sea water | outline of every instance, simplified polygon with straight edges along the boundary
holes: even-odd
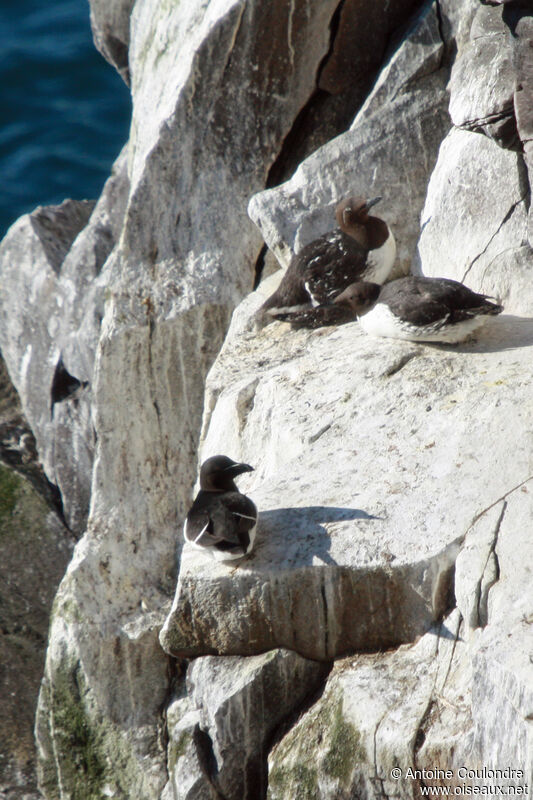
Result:
[[[57,204],[67,197],[78,199],[96,199],[115,159],[127,139],[131,112],[129,91],[116,71],[96,50],[92,41],[87,0],[0,0],[0,238],[18,217],[39,205]]]

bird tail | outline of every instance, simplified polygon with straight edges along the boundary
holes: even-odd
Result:
[[[335,305],[324,305],[297,310],[283,309],[276,309],[269,312],[274,319],[291,323],[293,328],[309,328],[311,329],[326,326],[336,325],[348,322],[355,321],[356,317],[352,310],[340,305]]]

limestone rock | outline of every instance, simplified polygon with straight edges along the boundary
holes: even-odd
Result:
[[[459,599],[466,597],[468,586],[482,583],[487,561],[471,559],[473,540],[492,540],[492,551],[498,564],[497,576],[488,591],[487,616],[465,623],[458,608],[413,646],[403,646],[393,653],[357,656],[336,663],[322,696],[274,748],[269,757],[269,799],[288,800],[304,785],[309,797],[349,799],[355,795],[370,798],[393,796],[412,799],[420,796],[420,786],[475,787],[482,793],[495,784],[511,788],[510,794],[522,793],[532,778],[533,750],[528,730],[533,698],[531,691],[531,655],[533,648],[530,608],[531,546],[520,538],[521,523],[531,514],[532,475],[478,515],[467,536],[457,564],[465,552],[470,570],[457,570],[456,579]],[[507,770],[510,766],[515,773],[496,777],[482,770]],[[450,771],[447,778],[437,772]],[[394,778],[393,768],[401,775]]]
[[[221,0],[215,3],[162,4],[148,1],[135,3],[130,21],[129,62],[133,101],[133,119],[129,143],[125,208],[112,251],[91,286],[106,301],[91,387],[91,418],[97,436],[88,531],[80,543],[56,602],[38,719],[42,782],[50,795],[59,784],[65,796],[86,779],[53,743],[70,734],[66,721],[71,710],[91,732],[90,748],[96,751],[97,774],[93,776],[94,791],[133,792],[141,800],[158,796],[166,781],[165,754],[160,742],[161,708],[168,691],[167,658],[158,645],[157,632],[168,610],[175,581],[177,530],[194,482],[205,376],[222,342],[233,307],[252,286],[255,264],[262,246],[258,232],[245,214],[249,193],[260,190],[300,109],[314,91],[317,70],[329,48],[329,26],[337,1],[262,4],[253,0]],[[84,355],[89,352],[94,329],[85,318],[77,325]],[[66,356],[81,361],[78,336],[67,340]],[[80,765],[87,756],[86,750],[78,754]],[[119,752],[119,768],[111,754]]]
[[[129,182],[127,167],[127,147],[124,147],[113,166],[111,173],[95,206],[88,223],[74,241],[61,266],[60,287],[63,298],[60,316],[56,324],[61,333],[55,337],[60,341],[63,361],[67,370],[82,382],[92,382],[94,378],[94,364],[108,287],[110,263],[109,257],[120,238],[128,198]]]
[[[4,361],[0,357],[0,461],[7,467],[17,472],[28,480],[41,496],[52,511],[61,517],[62,513],[61,501],[58,490],[47,478],[38,459],[35,438],[27,421],[23,414],[18,395],[9,378]]]
[[[61,206],[38,209],[30,215],[23,217],[10,229],[0,248],[0,270],[2,278],[0,346],[11,378],[20,396],[24,412],[35,435],[38,450],[47,476],[56,485],[63,484],[66,518],[72,528],[79,531],[87,512],[90,481],[90,473],[79,471],[79,486],[71,487],[62,481],[63,476],[55,461],[56,430],[53,417],[53,381],[61,359],[61,344],[56,340],[58,316],[64,300],[59,285],[61,266],[74,239],[87,223],[94,204],[85,202],[65,201]],[[79,435],[73,430],[81,454],[92,446],[92,433],[84,429]]]
[[[346,131],[371,89],[387,56],[387,51],[396,47],[398,37],[405,27],[412,14],[416,13],[421,4],[421,0],[374,0],[371,15],[367,14],[367,8],[358,0],[347,0],[338,4],[330,24],[331,39],[328,52],[317,70],[316,89],[300,111],[268,176],[267,186],[275,186],[288,179],[304,158],[338,135]]]
[[[372,15],[368,15],[356,0],[349,0],[338,7],[339,16],[338,27],[329,55],[319,71],[318,87],[332,94],[338,94],[347,88],[350,83],[355,83],[361,92],[367,93],[371,87],[366,85],[363,76],[373,74],[381,67],[387,43],[387,37],[401,24],[405,24],[410,14],[421,4],[415,0],[407,3],[397,0],[391,3],[379,1],[374,4]]]
[[[472,289],[499,297],[508,312],[523,314],[530,313],[532,299],[530,284],[532,252],[527,239],[527,214],[528,192],[522,155],[498,147],[489,137],[454,129],[443,142],[436,167],[429,183],[426,202],[422,215],[416,270],[427,276],[449,277],[464,282]]]
[[[129,31],[131,13],[135,0],[89,0],[91,24],[95,45],[101,53],[117,70],[126,83],[129,84],[130,78],[128,63]]]
[[[266,795],[266,759],[271,736],[281,722],[295,713],[309,694],[319,686],[329,670],[329,666],[303,659],[294,652],[276,650],[249,658],[229,657],[208,657],[196,659],[189,667],[187,673],[187,697],[176,701],[171,707],[169,725],[171,740],[171,782],[177,800],[190,800],[194,797],[210,797],[209,788],[220,796],[237,800],[258,800]]]
[[[118,160],[97,204],[69,200],[56,207],[41,208],[23,217],[9,230],[0,247],[0,273],[2,277],[0,346],[12,381],[20,396],[23,411],[35,436],[38,453],[48,480],[60,490],[65,520],[72,531],[80,535],[85,526],[90,498],[94,441],[90,410],[95,351],[98,338],[103,304],[104,285],[97,285],[102,278],[101,271],[118,235],[123,212],[126,161],[124,153]]]
[[[449,64],[453,64],[470,42],[470,32],[473,20],[479,9],[479,0],[464,0],[459,4],[452,0],[439,0],[440,25],[444,40],[448,45],[446,59]]]
[[[297,786],[305,786],[309,797],[335,798],[396,796],[410,798],[420,797],[420,785],[485,787],[496,782],[504,786],[523,787],[531,782],[533,757],[527,721],[531,713],[531,655],[533,648],[530,605],[531,543],[520,534],[532,511],[533,478],[528,469],[520,480],[476,513],[467,531],[456,563],[455,592],[458,607],[440,625],[427,633],[413,646],[403,646],[393,653],[366,656],[362,654],[336,663],[322,696],[271,752],[269,759],[269,799],[290,800]],[[506,770],[511,764],[516,775],[495,780],[483,775],[480,768]],[[514,423],[501,418],[503,439]],[[427,770],[426,778],[407,777],[416,770]],[[448,780],[434,773],[437,769],[452,772]],[[400,770],[401,778],[392,780],[392,767]]]
[[[321,143],[359,108],[390,34],[392,41],[382,72],[349,131],[306,159],[290,181],[253,199],[252,214],[279,259],[333,225],[332,206],[341,193],[384,194],[383,211],[399,240],[399,271],[409,269],[419,234],[419,216],[441,141],[449,128],[447,84],[455,49],[464,56],[475,3],[425,3],[399,43],[394,36],[413,3],[376,3],[377,30],[355,24],[360,3],[236,0],[166,4],[145,0],[106,3],[92,0],[92,20],[98,46],[132,84],[133,116],[130,140],[95,210],[71,201],[58,210],[39,210],[14,226],[1,249],[0,345],[33,430],[47,476],[61,490],[70,527],[83,531],[90,497],[91,518],[56,597],[37,719],[41,787],[47,798],[195,798],[243,794],[239,758],[257,771],[281,718],[274,706],[257,733],[250,728],[257,708],[278,696],[300,702],[294,679],[312,687],[332,656],[421,640],[395,653],[353,656],[362,686],[346,661],[330,681],[348,690],[324,712],[328,739],[311,764],[325,796],[372,791],[374,775],[387,781],[386,766],[414,754],[419,764],[487,751],[493,730],[526,758],[529,693],[526,685],[525,574],[511,586],[513,532],[528,526],[522,486],[528,488],[531,436],[525,415],[533,333],[530,320],[504,316],[489,323],[476,340],[453,350],[365,339],[355,324],[325,331],[293,332],[277,322],[258,334],[250,330],[250,314],[264,298],[268,285],[242,305],[204,393],[205,377],[224,339],[232,310],[251,287],[263,240],[245,212],[248,198],[286,175],[311,142]],[[468,278],[504,292],[509,309],[526,311],[528,247],[524,233],[528,187],[521,156],[500,149],[485,136],[455,131],[451,137],[477,137],[488,174],[474,176],[484,191],[466,269]],[[257,472],[241,482],[262,511],[257,550],[233,572],[185,549],[175,603],[171,605],[181,547],[180,529],[197,472],[198,436],[205,408],[201,458],[219,451],[252,462]],[[435,262],[453,250],[455,210],[436,213],[447,196],[468,203],[459,193],[471,140],[452,138],[459,152],[449,186],[437,182],[446,169],[444,144],[427,200],[420,254]],[[166,617],[161,640],[169,651],[203,656],[190,669],[186,693],[169,708],[167,753],[165,709],[175,683],[174,663],[160,648],[159,633]],[[353,731],[365,714],[343,701],[351,693],[362,702],[375,681],[383,689],[382,720],[368,713],[366,739]],[[349,771],[339,741],[370,750],[373,735],[380,760],[375,770]],[[367,29],[372,59],[344,89],[343,58],[363,59],[364,51],[345,47]],[[518,644],[500,657],[509,630]],[[489,677],[493,651],[501,662],[496,678]],[[528,124],[523,106],[519,131],[526,143]],[[503,623],[509,605],[521,613]]]
[[[512,46],[508,28],[502,18],[502,9],[498,7],[480,6],[472,23],[469,44],[463,50],[453,65],[450,83],[450,113],[455,126],[484,133],[504,147],[519,148],[513,105],[513,98],[516,80],[512,60]]]
[[[533,332],[531,320],[503,316],[481,330],[478,341],[450,349],[365,337],[355,323],[314,332],[289,330],[283,323],[273,323],[259,333],[246,332],[246,319],[272,289],[276,275],[236,310],[228,338],[209,376],[201,460],[222,451],[257,468],[240,482],[260,510],[257,543],[252,555],[234,570],[187,546],[184,550],[174,605],[160,636],[164,648],[174,655],[257,652],[272,647],[289,647],[308,657],[327,659],[363,648],[383,648],[415,639],[445,612],[457,552],[476,512],[526,477],[529,435],[526,424],[507,424],[527,401],[521,376],[530,354]],[[453,486],[453,505],[441,486]],[[493,421],[496,401],[500,425]],[[335,391],[324,394],[324,386],[335,386]]]
[[[337,662],[328,680],[322,697],[298,722],[273,750],[269,758],[269,786],[268,797],[272,800],[288,800],[304,788],[307,797],[348,799],[355,796],[375,798],[385,795],[411,799],[413,780],[393,781],[390,776],[390,768],[410,766],[418,727],[425,714],[440,662],[445,659],[449,662],[453,641],[447,646],[436,631],[425,636],[414,648],[401,647],[397,652],[384,655],[359,656]]]
[[[512,33],[513,61],[516,73],[516,82],[514,96],[514,107],[519,137],[523,148],[525,161],[527,166],[530,187],[533,180],[533,114],[532,110],[533,84],[533,22],[526,4],[515,3],[504,8],[503,17],[510,28]],[[530,208],[528,236],[529,242],[533,247],[533,231],[532,214]]]
[[[353,194],[385,197],[378,209],[393,230],[398,246],[399,271],[407,272],[415,249],[419,228],[419,215],[424,202],[426,186],[435,162],[440,142],[449,128],[445,87],[448,74],[447,67],[439,68],[445,49],[440,34],[435,4],[426,4],[402,42],[383,69],[374,89],[348,131],[327,144],[305,160],[287,183],[252,197],[249,213],[282,266],[287,265],[293,252],[334,226],[334,206],[339,198]]]

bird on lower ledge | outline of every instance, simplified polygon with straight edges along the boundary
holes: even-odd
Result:
[[[257,313],[258,320],[283,319],[286,313],[331,304],[334,298],[349,285],[359,279],[382,283],[387,279],[395,261],[396,246],[393,234],[385,221],[378,217],[369,215],[370,209],[380,201],[381,197],[368,200],[362,197],[349,197],[336,206],[336,219],[339,227],[323,235],[306,245],[292,260],[275,292],[266,300]]]
[[[382,287],[375,283],[362,281],[355,282],[334,299],[334,303],[357,318],[363,330],[369,335],[416,341],[448,343],[457,343],[464,340],[478,328],[485,323],[488,317],[500,314],[504,306],[491,301],[489,296],[476,293],[461,283],[451,279],[410,276],[395,280]]]
[[[232,561],[242,558],[251,552],[255,538],[257,518],[257,509],[254,503],[237,489],[234,479],[240,474],[254,470],[250,465],[236,462],[224,455],[217,455],[206,460],[202,465],[200,472],[200,489],[186,517],[183,530],[185,540],[194,547],[208,552],[212,557],[219,561]]]

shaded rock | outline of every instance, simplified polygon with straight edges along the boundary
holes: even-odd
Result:
[[[331,37],[330,47],[317,71],[316,88],[297,116],[268,175],[266,186],[274,186],[288,179],[302,160],[328,141],[346,130],[372,87],[391,42],[396,39],[417,7],[421,5],[420,0],[410,0],[406,3],[375,1],[369,17],[365,6],[358,0],[350,0],[338,4],[330,23]]]
[[[209,657],[197,659],[189,666],[187,674],[187,698],[176,701],[169,710],[171,777],[175,798],[182,800],[199,797],[222,796],[230,800],[258,800],[266,796],[267,781],[266,762],[270,737],[279,724],[297,710],[310,693],[314,691],[325,677],[330,667],[304,659],[293,652],[277,650],[262,655],[248,658],[230,657],[221,658]]]
[[[240,488],[255,501],[260,513],[256,546],[251,556],[234,571],[185,546],[174,605],[160,636],[164,649],[175,655],[257,652],[275,646],[289,647],[310,658],[332,658],[355,650],[384,648],[416,638],[446,611],[455,559],[461,542],[477,512],[527,476],[530,433],[523,422],[509,427],[506,422],[526,403],[522,378],[533,341],[532,320],[502,316],[483,329],[478,340],[451,350],[363,336],[356,323],[317,331],[294,331],[276,322],[257,334],[246,332],[248,318],[271,290],[278,276],[273,276],[235,312],[228,338],[209,376],[201,457],[223,452],[255,466],[256,472],[241,479]],[[494,402],[498,403],[498,425],[494,420]],[[503,425],[509,428],[504,441],[500,438]],[[323,386],[335,386],[335,391],[325,394]],[[443,485],[453,492],[453,505]]]
[[[470,31],[473,19],[479,9],[479,0],[464,0],[459,5],[453,0],[440,0],[438,5],[440,26],[443,38],[447,45],[445,59],[448,65],[452,65],[458,56],[468,44],[470,40]]]
[[[482,585],[486,574],[487,559],[472,560],[472,543],[492,540],[492,551],[498,563],[498,574],[486,594],[486,619],[464,621],[458,608],[413,646],[402,646],[396,652],[371,656],[361,655],[336,663],[322,696],[274,748],[269,757],[269,799],[290,800],[299,785],[308,787],[308,796],[337,798],[398,796],[404,798],[420,797],[420,786],[467,787],[481,794],[496,783],[512,794],[521,794],[531,779],[532,747],[528,731],[531,708],[531,655],[533,644],[530,609],[531,547],[520,535],[522,521],[531,513],[531,492],[533,479],[531,475],[478,515],[470,529],[458,559],[456,581],[459,603],[468,596],[480,596],[473,587]],[[458,569],[462,557],[469,560],[469,571]],[[401,778],[393,780],[392,768],[400,769]],[[502,770],[502,777],[486,772],[482,770]]]
[[[128,86],[130,81],[128,58],[130,16],[135,0],[89,0],[91,25],[95,45],[100,52],[117,70]]]
[[[449,128],[446,91],[447,68],[439,69],[444,50],[434,4],[428,4],[422,11],[384,69],[373,91],[348,131],[321,148],[302,163],[289,182],[253,197],[249,206],[249,214],[259,227],[266,242],[283,266],[287,265],[293,252],[334,226],[334,207],[338,199],[355,193],[369,196],[384,195],[380,213],[392,227],[398,246],[399,271],[407,272],[414,250],[419,227],[418,218],[424,201],[426,185],[435,161],[440,142]]]
[[[27,479],[42,497],[52,511],[62,517],[62,507],[61,500],[57,487],[50,483],[45,474],[39,461],[36,446],[35,438],[27,421],[23,415],[18,395],[9,378],[4,361],[0,357],[0,461],[6,466],[14,470]]]
[[[524,167],[521,155],[501,149],[487,137],[454,129],[442,144],[437,164],[428,187],[427,200],[421,217],[422,231],[418,245],[416,271],[428,276],[448,277],[464,282],[471,288],[499,298],[508,312],[528,314],[531,308],[531,278],[532,252],[527,239],[527,184],[524,180]]]
[[[502,8],[480,5],[472,23],[469,44],[462,50],[452,68],[450,83],[450,114],[455,125],[464,129],[484,133],[503,147],[520,150],[513,105],[516,79],[512,55],[512,46],[508,29],[502,18]]]
[[[0,466],[0,697],[0,795],[7,800],[36,800],[41,796],[37,789],[36,756],[33,734],[34,718],[46,647],[49,614],[55,592],[72,552],[72,544],[62,523],[25,479],[6,467]]]
[[[25,415],[35,435],[38,450],[46,473],[51,482],[57,485],[61,483],[61,474],[57,473],[55,461],[55,445],[56,433],[52,415],[52,403],[51,390],[56,366],[60,358],[60,344],[55,337],[63,299],[59,285],[59,274],[62,263],[74,239],[86,224],[93,207],[93,203],[70,201],[56,207],[41,208],[19,220],[10,230],[0,246],[0,270],[2,278],[2,293],[0,297],[0,312],[1,320],[0,345],[11,379],[19,394]],[[80,480],[84,485],[80,494],[63,485],[65,492],[65,516],[70,527],[77,530],[87,512],[89,491],[90,473],[83,476],[80,471]],[[92,447],[92,433],[83,430],[78,438],[80,451]]]
[[[389,37],[394,29],[408,20],[409,16],[422,2],[416,0],[406,3],[397,0],[391,3],[377,2],[370,17],[359,0],[349,0],[340,7],[338,27],[334,37],[331,50],[321,68],[317,87],[333,94],[338,94],[348,89],[350,83],[357,85],[361,96],[365,96],[370,88],[368,78],[376,73],[382,62]]]
[[[453,655],[454,640],[441,639],[437,630],[423,637],[415,647],[401,647],[397,652],[375,656],[362,656],[337,662],[329,678],[321,698],[274,748],[269,757],[269,797],[273,800],[287,800],[298,795],[299,787],[305,787],[307,797],[348,799],[355,796],[369,798],[388,796],[407,798],[415,796],[416,782],[407,778],[395,781],[391,777],[391,768],[400,766],[404,771],[413,765],[413,753],[419,726],[426,712],[439,671],[449,666]]]
[[[37,450],[48,480],[59,489],[65,519],[70,529],[79,535],[84,528],[90,499],[94,438],[90,409],[95,349],[98,338],[103,305],[104,285],[98,285],[102,267],[113,246],[124,208],[126,163],[124,153],[118,160],[97,204],[69,200],[56,207],[41,208],[23,217],[9,230],[0,247],[0,273],[2,277],[0,346],[12,381],[20,396],[23,412],[35,436]]]
[[[161,800],[212,800],[215,791],[208,774],[209,761],[206,756],[204,744],[209,748],[210,743],[202,733],[200,726],[200,711],[187,695],[172,702],[167,710],[167,722],[169,739],[168,750],[168,762],[169,780],[161,795]]]
[[[514,107],[519,135],[523,150],[528,172],[530,191],[533,178],[533,69],[533,17],[527,4],[517,3],[504,7],[503,18],[511,30],[513,63],[516,74],[516,84],[514,96]],[[529,243],[533,246],[533,233],[532,214],[530,209],[528,224],[528,233]]]

